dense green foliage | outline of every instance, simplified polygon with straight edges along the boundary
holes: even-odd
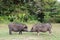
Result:
[[[0,23],[4,22],[2,23],[7,22],[13,22],[11,21],[18,22],[25,22],[36,21],[34,22],[39,21],[40,21],[40,23],[42,18],[43,22],[55,22],[60,23],[60,10],[59,6],[60,8],[60,3],[59,3],[55,0],[0,0]],[[43,17],[37,15],[40,15],[42,13],[42,11],[45,16],[44,17],[42,16]]]

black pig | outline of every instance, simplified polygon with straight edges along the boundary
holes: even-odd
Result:
[[[49,23],[39,23],[34,25],[32,26],[34,27],[32,27],[30,32],[37,32],[37,33],[41,32],[45,32],[49,31],[50,34],[51,32],[52,25]],[[38,33],[38,35],[39,35],[39,34]]]
[[[22,31],[27,31],[25,32],[29,31],[26,29],[28,29],[27,25],[21,23],[17,24],[19,23],[12,23],[14,22],[11,23],[8,25],[9,29],[9,34],[12,34],[12,31],[17,32],[19,32],[19,35],[21,33],[22,35]]]

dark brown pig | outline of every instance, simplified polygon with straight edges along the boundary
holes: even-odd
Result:
[[[25,32],[29,31],[26,29],[28,29],[27,25],[21,23],[17,24],[19,23],[12,23],[14,22],[11,23],[8,25],[9,29],[9,34],[12,34],[12,31],[17,32],[19,32],[19,35],[21,33],[22,35],[22,31],[27,31]]]
[[[37,32],[37,33],[41,32],[45,32],[49,31],[50,34],[51,32],[52,25],[49,23],[40,23],[33,25],[33,26],[30,32]]]

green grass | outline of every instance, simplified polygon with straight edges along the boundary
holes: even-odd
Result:
[[[8,26],[7,25],[9,24],[0,24],[0,40],[60,40],[60,24],[52,24],[52,34],[50,36],[48,32],[44,33],[40,33],[40,35],[38,37],[36,32],[33,33],[31,32],[23,32],[22,36],[21,34],[20,36],[17,31],[17,33],[15,32],[13,32],[13,35],[9,35],[8,30]],[[30,30],[33,24],[28,24],[29,30]]]

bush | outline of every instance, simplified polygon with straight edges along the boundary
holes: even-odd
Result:
[[[49,16],[50,12],[45,12],[44,22],[50,22],[50,18],[52,17]]]
[[[55,19],[56,23],[60,23],[60,16],[56,16]]]

